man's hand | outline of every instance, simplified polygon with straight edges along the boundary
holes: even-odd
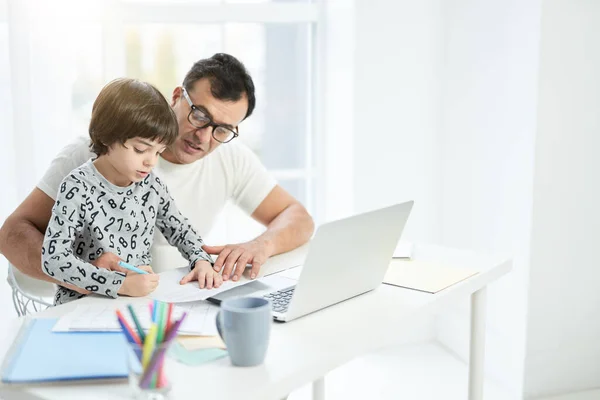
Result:
[[[224,281],[227,281],[233,272],[233,281],[238,281],[241,275],[243,274],[247,264],[251,264],[252,268],[250,274],[251,280],[257,277],[261,267],[273,253],[267,243],[257,240],[244,243],[221,246],[212,246],[204,245],[203,248],[207,253],[218,256],[214,264],[214,270],[218,272],[223,268],[222,276]]]
[[[181,285],[186,284],[189,282],[197,280],[201,289],[205,288],[208,289],[216,288],[220,287],[223,281],[221,275],[213,270],[212,266],[208,261],[202,260],[198,260],[195,264],[194,269],[183,278],[180,282]]]

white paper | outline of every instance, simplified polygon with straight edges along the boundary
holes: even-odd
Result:
[[[254,281],[248,277],[248,267],[245,273],[241,276],[237,282],[229,280],[224,282],[218,289],[200,289],[197,280],[184,285],[180,285],[181,279],[190,272],[188,266],[175,269],[163,272],[159,274],[160,278],[158,287],[149,296],[150,298],[165,302],[180,303],[203,300],[233,288],[247,284]],[[271,257],[267,261],[261,268],[258,278],[280,272],[300,265],[305,259],[309,244],[308,243],[292,251]]]
[[[120,331],[121,329],[117,321],[114,305],[84,305],[77,308],[59,319],[53,328],[53,332],[92,331]],[[178,320],[185,310],[189,313],[178,331],[180,335],[196,335],[211,336],[217,334],[215,322],[218,307],[205,301],[198,301],[173,306],[172,320]],[[147,304],[137,304],[132,306],[144,331],[149,330],[151,323],[150,311]],[[121,312],[131,327],[135,326],[128,309],[122,306]]]
[[[183,267],[160,273],[159,285],[148,297],[159,301],[175,303],[181,303],[197,301],[206,299],[224,291],[252,282],[253,281],[243,276],[236,282],[230,280],[226,281],[217,289],[201,289],[197,281],[190,282],[184,285],[179,283],[183,277],[189,273],[189,267]]]
[[[393,257],[394,258],[401,258],[410,259],[412,255],[413,245],[413,243],[408,242],[400,241],[397,246],[394,252]]]

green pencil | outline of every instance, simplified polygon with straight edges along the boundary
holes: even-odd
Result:
[[[157,339],[156,344],[157,342],[157,347],[162,343],[165,336],[165,309],[166,303],[158,302],[158,310],[157,316],[158,332]],[[158,378],[158,371],[153,373],[151,381],[151,387],[156,389]]]
[[[159,344],[163,341],[165,334],[165,306],[166,304],[162,302],[158,302],[159,306],[157,319],[158,329],[157,343]]]
[[[132,306],[128,304],[128,309],[131,315],[137,331],[140,337],[142,344],[144,343],[145,339],[145,334],[137,317]]]

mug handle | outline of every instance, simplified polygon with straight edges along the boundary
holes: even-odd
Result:
[[[222,341],[226,344],[225,341],[225,339],[222,332],[222,327],[221,310],[219,310],[216,316],[216,320],[215,320],[218,333]]]

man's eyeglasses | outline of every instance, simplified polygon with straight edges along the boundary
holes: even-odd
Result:
[[[215,140],[222,143],[226,143],[232,140],[239,135],[237,131],[237,126],[234,130],[228,127],[214,123],[207,114],[193,104],[188,94],[186,89],[182,87],[183,96],[188,103],[191,109],[188,115],[188,120],[195,128],[202,129],[208,127],[212,127],[212,135]]]

